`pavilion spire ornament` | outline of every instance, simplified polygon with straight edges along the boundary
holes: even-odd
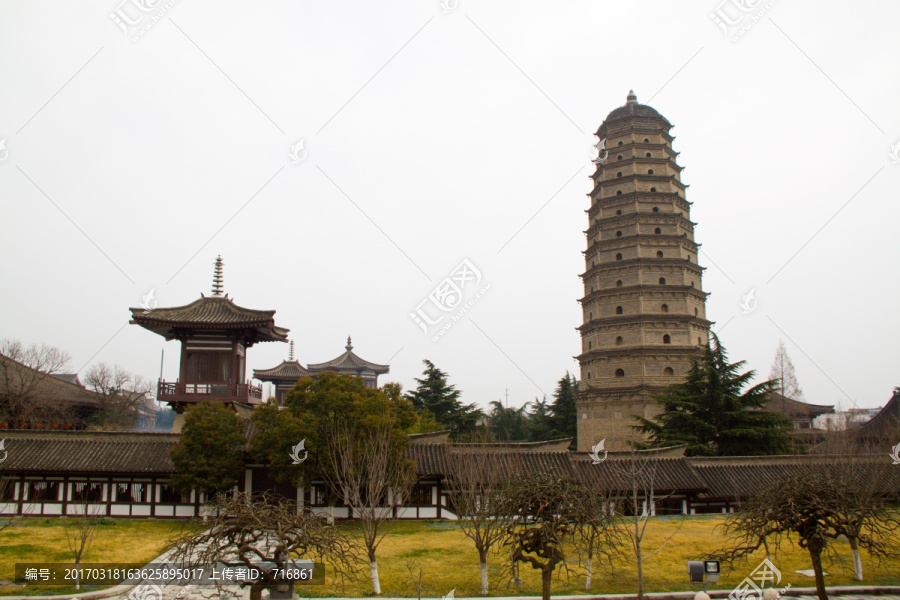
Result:
[[[347,342],[347,346],[346,344],[345,348],[348,352],[351,351],[352,351],[353,347],[351,342],[351,338],[348,334]]]
[[[215,261],[214,274],[212,288],[212,292],[213,296],[220,297],[223,295],[223,262],[220,254]]]
[[[289,355],[288,360],[292,361],[295,359],[294,348],[294,341],[290,339],[289,348]]]

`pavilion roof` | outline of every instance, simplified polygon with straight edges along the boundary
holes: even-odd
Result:
[[[148,311],[140,307],[130,309],[133,315],[130,323],[139,325],[170,340],[175,338],[178,330],[191,329],[214,330],[249,329],[253,332],[254,341],[286,341],[289,329],[276,326],[274,322],[275,310],[256,310],[239,306],[226,296],[203,297],[191,303],[180,307],[158,308]]]
[[[295,381],[303,377],[313,374],[307,369],[298,360],[283,360],[278,366],[268,369],[254,369],[254,378],[262,381],[266,381],[276,383],[288,380]]]
[[[388,365],[381,365],[364,360],[352,352],[353,347],[349,336],[347,342],[346,351],[335,359],[322,363],[308,365],[308,369],[313,372],[332,370],[339,372],[347,372],[360,373],[369,372],[377,374],[384,374],[389,372],[390,368]]]

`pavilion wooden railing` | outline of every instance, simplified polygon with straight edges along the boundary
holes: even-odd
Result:
[[[262,399],[262,386],[255,386],[249,383],[237,384],[230,382],[168,382],[160,380],[158,384],[158,399],[162,401],[171,400],[175,397],[181,397],[185,396],[200,400],[202,396],[208,396],[241,399]]]

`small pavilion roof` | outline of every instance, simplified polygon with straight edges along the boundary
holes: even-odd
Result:
[[[352,352],[353,347],[351,342],[351,338],[348,335],[346,349],[345,353],[330,361],[322,363],[308,365],[308,369],[313,372],[317,372],[329,370],[334,370],[340,372],[355,372],[360,373],[369,372],[377,374],[384,374],[389,372],[390,367],[387,365],[381,365],[364,360]]]
[[[313,373],[307,369],[297,360],[283,360],[278,366],[268,369],[254,369],[254,378],[263,381],[275,383],[285,380],[296,381],[302,377],[311,375]]]

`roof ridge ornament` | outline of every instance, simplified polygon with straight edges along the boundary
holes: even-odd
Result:
[[[214,297],[223,297],[223,263],[221,255],[218,255],[215,262],[214,273],[212,288],[212,293]]]
[[[351,342],[351,338],[348,334],[347,342],[347,346],[346,344],[345,348],[348,352],[351,351],[352,351],[353,347]]]
[[[629,92],[627,96],[627,104],[635,104],[637,103],[637,99],[636,94],[635,94],[633,89],[628,91]]]

